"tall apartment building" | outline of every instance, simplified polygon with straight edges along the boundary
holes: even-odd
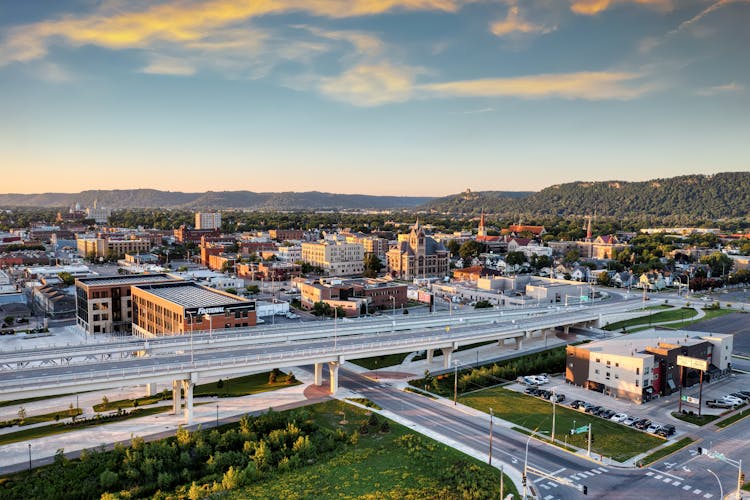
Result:
[[[382,260],[384,260],[389,248],[388,240],[384,238],[358,233],[348,233],[345,235],[347,243],[358,243],[364,246],[365,255],[374,254]]]
[[[195,229],[201,230],[204,229],[221,229],[221,213],[217,212],[196,212],[195,215]]]
[[[356,243],[348,243],[340,241],[325,241],[321,242],[306,242],[302,243],[302,261],[311,265],[322,268],[327,276],[337,276],[358,275],[364,273],[364,249],[363,245]]]

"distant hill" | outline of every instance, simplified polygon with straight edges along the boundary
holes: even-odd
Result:
[[[164,191],[149,189],[127,189],[125,190],[91,190],[78,193],[12,194],[0,194],[0,206],[66,207],[79,203],[83,206],[92,206],[96,199],[101,206],[117,209],[128,208],[234,209],[279,210],[312,209],[382,209],[413,208],[429,201],[430,197],[407,197],[358,195],[311,192],[260,193],[248,191],[230,191],[195,193]]]
[[[538,192],[529,194],[518,193],[514,196],[506,192],[466,192],[432,200],[418,208],[443,213],[478,213],[482,210],[496,214],[567,215],[596,214],[617,217],[639,215],[663,216],[680,215],[709,218],[747,217],[750,213],[750,172],[731,172],[712,175],[691,175],[637,182],[614,181],[592,182],[576,182],[550,186]]]

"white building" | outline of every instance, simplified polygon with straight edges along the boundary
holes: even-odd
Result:
[[[195,215],[195,229],[219,229],[221,226],[221,213],[217,212],[210,213],[206,212],[197,212]]]
[[[364,249],[363,245],[356,243],[348,243],[340,241],[324,241],[322,242],[304,242],[301,247],[302,257],[302,261],[306,263],[323,269],[326,275],[331,276],[338,276],[359,275],[364,272]]]

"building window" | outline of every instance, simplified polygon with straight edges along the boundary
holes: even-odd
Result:
[[[609,366],[611,365],[611,361],[609,360],[608,359],[606,363],[608,367]]]
[[[619,367],[619,362],[616,362],[615,365],[615,367]]]
[[[619,379],[619,375],[617,374],[615,374],[614,378],[617,379]]]
[[[639,387],[639,381],[637,378],[635,381],[635,386],[638,387]]]
[[[639,375],[640,373],[640,368],[638,367],[636,367],[636,375]]]
[[[599,369],[595,369],[595,374],[599,374]]]
[[[600,358],[596,358],[596,362],[599,363],[601,362]]]

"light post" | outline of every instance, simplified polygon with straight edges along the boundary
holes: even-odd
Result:
[[[454,406],[458,405],[457,404],[457,376],[458,360],[453,359],[454,367]]]
[[[395,331],[395,296],[389,296],[389,297],[392,302],[392,333],[396,332]]]
[[[194,318],[192,312],[186,312],[190,318],[190,354],[191,364],[195,363],[194,362],[193,340],[194,322]]]
[[[535,430],[527,439],[525,447],[524,470],[523,468],[522,485],[523,489],[522,498],[525,500],[527,497],[527,479],[528,457],[528,453],[529,445],[531,438],[534,436]]]
[[[553,387],[552,394],[552,413],[553,413],[552,417],[551,440],[554,446],[555,436],[556,411],[556,402],[557,398],[556,393],[554,388]]]
[[[218,428],[219,424],[219,405],[217,402],[216,407],[216,428]]]
[[[493,426],[494,414],[492,408],[489,408],[490,419],[489,436],[489,454],[488,463],[491,467],[492,463],[492,453],[493,431]]]
[[[337,347],[337,311],[338,307],[334,308],[334,349],[338,348]]]
[[[707,469],[707,471],[715,477],[719,486],[720,493],[720,497],[718,498],[724,499],[723,488],[720,480],[717,474],[712,471],[713,470]]]
[[[28,443],[28,447],[29,463],[29,472],[31,472],[32,468],[31,449],[32,446],[31,443]]]

